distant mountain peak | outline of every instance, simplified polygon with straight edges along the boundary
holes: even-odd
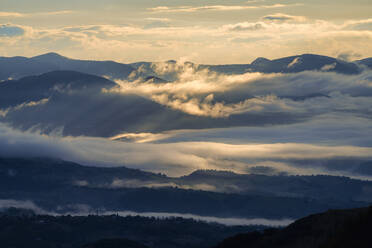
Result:
[[[67,58],[59,54],[54,52],[49,52],[51,53],[48,53],[32,57],[32,59],[48,58],[50,59],[55,58]]]
[[[258,57],[258,58],[254,60],[251,64],[253,65],[257,65],[266,63],[272,61],[268,59],[263,57]]]
[[[225,170],[197,170],[193,172],[188,176],[234,176],[239,175],[231,171]]]
[[[178,62],[175,60],[169,60],[165,62],[171,64],[175,64]]]

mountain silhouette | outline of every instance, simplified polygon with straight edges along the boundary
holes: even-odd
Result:
[[[361,72],[362,70],[357,63],[344,61],[331,57],[312,54],[304,54],[300,55],[287,57],[271,60],[260,57],[255,60],[250,64],[226,65],[205,65],[201,68],[208,68],[213,71],[229,74],[250,72],[273,73],[296,73],[306,71],[320,71],[335,72],[345,74],[356,74]],[[364,64],[367,60],[358,63],[360,63]]]
[[[366,208],[342,210],[331,210],[324,213],[312,215],[298,220],[284,229],[269,229],[262,232],[254,232],[238,235],[227,239],[220,243],[216,248],[306,248],[367,248],[371,247],[372,239],[370,232],[372,224],[372,207]]]
[[[60,55],[56,53],[49,53],[29,58],[23,57],[0,57],[0,80],[6,80],[10,78],[18,79],[22,77],[41,74],[53,71],[62,70],[70,70],[100,76],[106,76],[111,78],[126,79],[135,69],[129,65],[115,62],[113,61],[104,61],[82,60],[71,59]]]

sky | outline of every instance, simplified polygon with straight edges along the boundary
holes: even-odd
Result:
[[[313,53],[337,57],[348,60],[354,60],[372,56],[372,4],[370,0],[339,1],[301,0],[233,0],[229,1],[213,0],[174,0],[170,1],[158,0],[109,0],[105,1],[91,0],[66,0],[62,1],[46,0],[1,0],[0,13],[0,56],[33,56],[49,52],[56,52],[72,58],[104,60],[114,60],[126,63],[141,61],[165,61],[171,59],[209,64],[250,63],[257,57],[265,57],[271,59],[298,54]]]

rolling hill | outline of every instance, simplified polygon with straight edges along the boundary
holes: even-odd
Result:
[[[372,239],[370,232],[372,224],[372,207],[367,208],[342,210],[331,210],[324,213],[312,215],[299,220],[283,229],[269,229],[262,232],[253,232],[244,234],[240,234],[234,237],[228,238],[215,247],[218,248],[245,248],[247,247],[254,248],[258,247],[261,248],[315,248],[319,247],[324,248],[348,248],[352,247],[359,248],[366,248],[371,247]]]

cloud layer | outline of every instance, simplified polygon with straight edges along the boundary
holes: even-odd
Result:
[[[304,53],[315,53],[329,55],[335,57],[344,53],[360,54],[364,57],[372,56],[372,32],[370,19],[360,20],[348,20],[341,24],[322,20],[313,20],[302,16],[290,15],[284,12],[264,15],[255,21],[249,20],[241,22],[227,22],[216,25],[201,25],[179,24],[172,19],[161,15],[149,16],[142,25],[128,23],[123,25],[67,25],[60,27],[48,28],[4,23],[3,25],[17,26],[18,31],[22,29],[24,33],[18,32],[16,36],[11,36],[1,41],[0,53],[4,55],[34,55],[50,51],[60,52],[68,56],[82,58],[113,59],[124,62],[147,61],[161,61],[186,57],[200,63],[222,64],[231,63],[247,63],[260,56],[272,58]],[[183,8],[159,7],[157,11],[199,11],[199,9],[182,7]],[[67,11],[55,13],[51,12],[50,15],[73,14]],[[209,9],[222,9],[223,5],[205,8]],[[23,15],[15,13],[8,13],[8,15]],[[229,56],[225,56],[228,52]]]
[[[119,87],[114,88],[111,92],[124,94],[135,94],[143,96],[168,107],[193,115],[221,118],[239,114],[254,113],[266,114],[275,113],[290,113],[294,115],[314,116],[322,114],[337,112],[352,113],[364,116],[370,116],[372,100],[371,71],[367,71],[361,74],[349,76],[332,73],[324,73],[335,67],[335,64],[326,65],[320,70],[324,72],[305,72],[294,74],[271,74],[251,73],[227,75],[211,72],[206,69],[199,70],[197,66],[188,63],[176,64],[172,63],[159,63],[153,64],[152,69],[160,76],[170,76],[175,77],[175,81],[169,82],[156,82],[152,80],[147,81],[142,79],[132,82],[117,80]],[[296,58],[286,66],[293,67],[302,62]]]
[[[347,175],[352,176],[353,172],[348,172],[343,168],[331,170],[327,169],[327,161],[346,158],[362,161],[372,160],[372,148],[366,147],[348,146],[320,145],[300,143],[260,143],[230,144],[219,142],[199,142],[153,143],[131,143],[109,140],[101,138],[78,137],[74,138],[70,137],[65,138],[42,135],[34,133],[16,131],[1,124],[0,129],[0,143],[1,149],[0,156],[11,157],[52,157],[94,166],[125,166],[173,175],[184,175],[198,169],[214,169],[231,170],[237,172],[247,172],[249,168],[264,165],[272,167],[277,170],[291,174],[303,174],[307,175],[316,174]],[[295,161],[308,161],[299,164]]]
[[[171,13],[187,12],[206,11],[231,11],[244,10],[261,9],[265,9],[282,8],[287,7],[290,5],[278,4],[275,4],[271,5],[210,5],[195,7],[191,6],[171,7],[164,6],[160,6],[153,8],[149,8],[149,10],[154,12]]]

